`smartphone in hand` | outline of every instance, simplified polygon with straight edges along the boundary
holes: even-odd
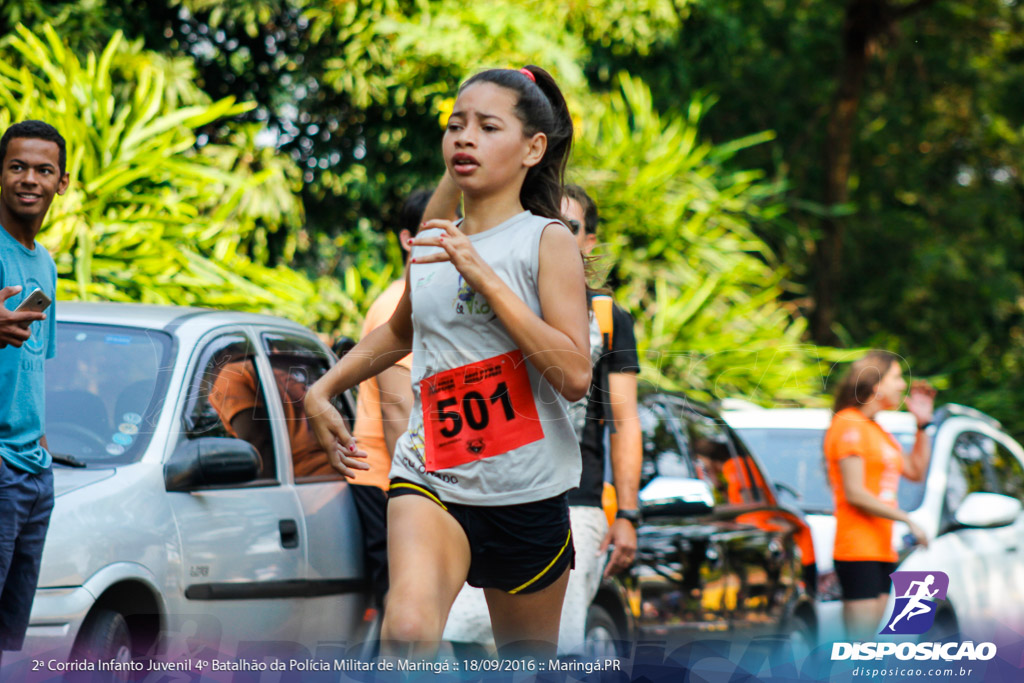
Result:
[[[52,303],[50,299],[41,289],[37,288],[28,295],[17,307],[14,312],[22,312],[27,311],[42,312],[46,310]],[[20,325],[27,329],[31,323],[26,322]]]

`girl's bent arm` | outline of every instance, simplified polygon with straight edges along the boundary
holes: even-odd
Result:
[[[539,243],[538,292],[542,315],[538,316],[494,271],[479,255],[466,235],[451,221],[436,219],[426,222],[425,227],[444,229],[444,235],[418,236],[409,242],[413,245],[439,247],[442,251],[411,259],[410,264],[451,262],[471,287],[485,298],[523,354],[556,390],[571,402],[585,396],[591,381],[591,370],[585,277],[582,256],[575,238],[567,228],[557,223],[546,225]]]
[[[590,354],[586,289],[583,260],[574,236],[563,226],[555,224],[546,227],[540,241],[538,288],[542,317],[538,317],[499,277],[490,278],[482,292],[524,355],[556,390],[570,401],[580,400],[590,388],[592,368]]]
[[[352,458],[365,458],[365,453],[359,451],[341,416],[330,402],[331,398],[392,366],[410,351],[412,336],[411,312],[407,288],[396,310],[388,322],[372,331],[309,389],[304,400],[304,406],[312,429],[333,467],[347,477],[355,476],[353,470],[370,468],[366,463]]]
[[[912,481],[922,481],[927,473],[931,450],[931,440],[924,429],[919,428],[917,432],[915,443],[911,453],[903,456],[904,463],[903,468],[903,476]]]
[[[311,387],[307,396],[313,395],[314,400],[327,400],[392,366],[411,351],[412,334],[411,315],[407,277],[406,289],[395,311],[387,323],[371,331],[332,368]]]
[[[839,466],[842,482],[844,495],[849,503],[863,512],[870,515],[907,523],[909,519],[905,512],[896,507],[891,506],[883,502],[866,488],[864,482],[864,460],[858,456],[849,456],[839,460]]]
[[[459,203],[461,199],[461,192],[446,169],[430,199],[421,218],[423,222],[434,219],[457,220]]]

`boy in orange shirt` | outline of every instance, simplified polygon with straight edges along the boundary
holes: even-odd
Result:
[[[350,483],[353,498],[359,513],[364,539],[366,572],[379,607],[383,604],[388,587],[386,512],[391,460],[396,440],[406,429],[413,398],[410,375],[411,355],[407,355],[379,375],[359,384],[356,421],[353,435],[367,455],[368,470],[357,470]],[[403,250],[409,252],[408,240],[416,234],[431,193],[428,189],[411,193],[404,204],[394,231]],[[403,271],[402,277],[392,282],[370,307],[364,320],[362,337],[388,321],[403,295],[406,283]]]

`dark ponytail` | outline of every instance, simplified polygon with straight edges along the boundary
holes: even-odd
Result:
[[[492,69],[475,74],[461,86],[460,91],[474,83],[489,82],[514,91],[519,95],[515,112],[522,124],[526,137],[541,132],[547,136],[547,149],[540,162],[528,170],[520,194],[520,201],[523,207],[538,215],[566,222],[561,212],[561,205],[564,192],[564,177],[573,138],[573,125],[564,97],[554,79],[546,70],[531,64],[522,70],[506,69]]]

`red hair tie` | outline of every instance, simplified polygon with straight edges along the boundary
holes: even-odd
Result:
[[[524,67],[524,68],[519,69],[520,73],[524,74],[530,80],[536,84],[536,79],[534,74],[530,71]]]

